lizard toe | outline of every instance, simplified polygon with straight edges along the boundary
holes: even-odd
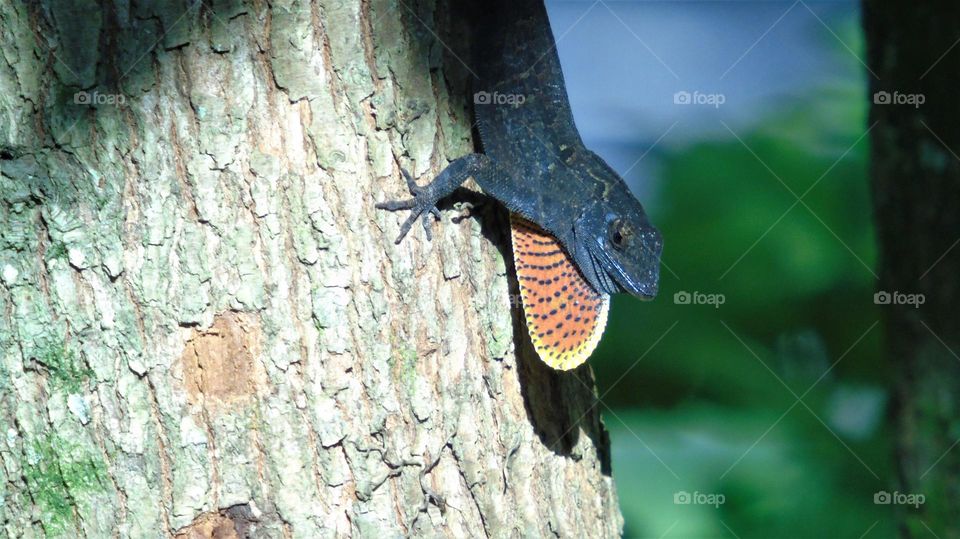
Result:
[[[375,204],[376,208],[390,211],[407,210],[413,209],[416,205],[416,199],[408,199],[406,200],[390,200]]]
[[[402,208],[411,210],[410,214],[401,225],[399,236],[394,243],[399,244],[409,232],[415,222],[419,219],[423,227],[428,241],[432,241],[432,236],[430,216],[436,216],[439,220],[439,212],[433,204],[425,204],[415,203],[412,208]]]
[[[406,182],[407,186],[409,190],[412,194],[416,195],[421,191],[420,187],[416,184],[414,180],[410,174],[406,169],[401,167],[401,172]]]
[[[410,216],[401,224],[399,235],[395,241],[395,244],[400,244],[404,238],[408,233],[412,226],[419,216],[416,212],[412,212]]]
[[[426,237],[428,241],[432,241],[432,237],[431,224],[429,219],[429,215],[422,215],[421,221]]]

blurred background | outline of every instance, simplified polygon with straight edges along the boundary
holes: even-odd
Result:
[[[624,295],[615,297],[607,333],[590,362],[597,375],[605,423],[611,432],[613,471],[629,537],[887,537],[895,535],[893,506],[873,503],[876,494],[895,490],[891,432],[885,420],[891,375],[880,351],[882,332],[874,296],[876,258],[867,173],[869,100],[858,2],[700,1],[602,1],[547,1],[576,121],[587,144],[624,175],[665,237],[660,296],[648,304]]]

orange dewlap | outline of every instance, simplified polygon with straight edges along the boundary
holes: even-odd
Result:
[[[527,327],[535,348],[540,358],[552,368],[563,370],[573,369],[585,362],[597,346],[605,326],[609,304],[609,296],[595,291],[587,282],[557,239],[533,223],[516,214],[511,214],[512,246]]]

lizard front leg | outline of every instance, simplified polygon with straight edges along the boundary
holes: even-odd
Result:
[[[487,156],[482,154],[470,154],[452,161],[430,184],[422,187],[417,185],[405,169],[401,169],[413,198],[398,200],[390,200],[376,204],[376,208],[392,211],[405,210],[410,210],[410,214],[401,226],[399,235],[396,241],[397,245],[401,242],[417,219],[422,217],[424,229],[428,239],[432,239],[427,216],[432,215],[439,219],[439,212],[436,206],[437,202],[451,193],[470,177],[478,175],[484,170],[493,166],[491,159]]]
[[[401,169],[414,198],[401,200],[391,200],[376,204],[377,208],[391,211],[410,210],[410,214],[401,226],[399,236],[395,242],[399,244],[409,231],[416,220],[422,217],[424,227],[429,240],[430,230],[427,218],[431,214],[439,218],[439,213],[436,207],[437,202],[451,193],[470,177],[474,178],[485,194],[503,203],[509,210],[518,213],[547,228],[542,209],[541,194],[534,191],[532,186],[523,182],[519,182],[487,155],[475,153],[454,160],[429,184],[422,187],[417,185],[406,170]]]

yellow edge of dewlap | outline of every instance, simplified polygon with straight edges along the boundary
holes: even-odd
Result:
[[[512,246],[527,328],[539,357],[552,368],[563,370],[573,369],[585,362],[596,348],[605,327],[609,306],[609,296],[595,292],[589,285],[556,239],[536,225],[517,215],[511,215]]]
[[[531,320],[527,319],[528,330],[538,355],[546,364],[555,369],[562,370],[571,370],[585,363],[598,345],[605,328],[609,305],[609,296],[605,296],[595,327],[588,340],[579,347],[565,353],[558,353],[552,348],[538,339],[531,328]]]

